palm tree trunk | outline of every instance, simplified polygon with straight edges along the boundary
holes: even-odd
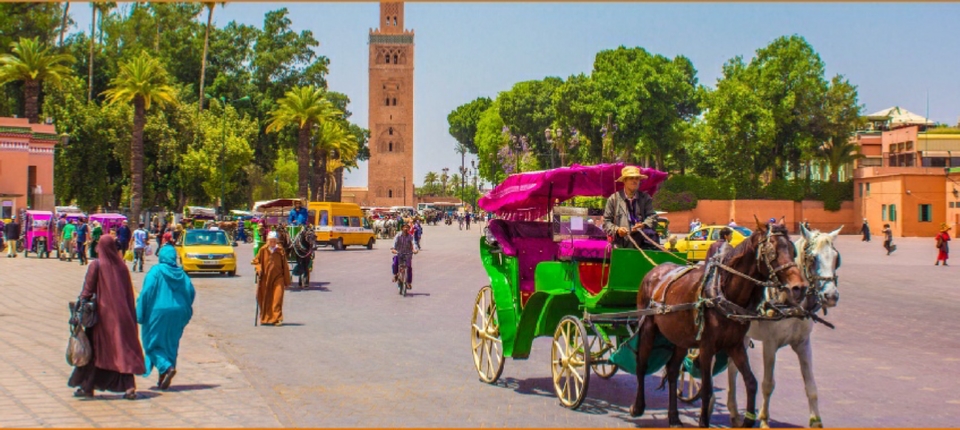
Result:
[[[327,155],[326,151],[320,151],[319,161],[318,166],[319,173],[317,181],[318,182],[317,187],[319,191],[317,195],[321,201],[327,201],[326,197],[326,180],[327,176],[326,169],[327,159]]]
[[[299,130],[297,158],[298,158],[298,197],[302,199],[308,199],[308,185],[310,162],[310,131],[312,127],[312,122],[308,122],[301,126]]]
[[[313,148],[312,153],[312,166],[310,182],[312,201],[324,201],[323,197],[324,193],[323,189],[321,187],[321,183],[320,179],[324,173],[321,169],[321,150],[318,146]]]
[[[132,181],[131,196],[131,221],[134,226],[140,222],[140,215],[143,197],[142,193],[143,189],[143,134],[146,120],[145,115],[145,101],[141,95],[134,98],[134,118],[131,147],[131,177]]]
[[[24,82],[25,115],[30,123],[39,123],[39,111],[38,100],[40,89],[40,80],[28,80]]]
[[[199,111],[202,112],[204,100],[205,75],[209,44],[209,36],[212,23],[212,17],[215,4],[207,4],[208,10],[208,16],[205,34],[203,55],[202,59],[199,89]]]
[[[93,15],[91,25],[92,26],[90,44],[89,57],[88,94],[88,102],[92,101],[93,85],[93,74],[94,52],[94,47],[96,35],[96,24],[97,8],[95,4],[91,4]]]
[[[61,47],[63,46],[64,38],[65,33],[68,19],[68,14],[70,6],[70,2],[65,2],[62,19],[61,22],[61,26],[59,38],[59,46]]]
[[[342,167],[337,168],[335,172],[336,184],[334,195],[334,201],[338,202],[342,202],[342,195],[344,166],[340,166]]]

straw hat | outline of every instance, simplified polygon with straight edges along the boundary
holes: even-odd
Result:
[[[622,175],[617,180],[617,182],[623,182],[627,178],[632,178],[636,177],[642,180],[648,178],[648,176],[641,173],[639,168],[635,166],[627,166],[622,169]]]
[[[941,223],[940,227],[940,231],[942,232],[946,232],[951,230],[953,228],[949,226],[949,225],[945,223]]]

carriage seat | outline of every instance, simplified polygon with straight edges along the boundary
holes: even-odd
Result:
[[[490,222],[488,226],[490,232],[505,254],[517,258],[518,268],[518,287],[521,292],[531,293],[535,291],[535,280],[534,275],[537,264],[544,261],[553,261],[557,255],[557,243],[552,240],[551,223],[531,221],[511,221],[496,219]]]
[[[557,257],[562,260],[577,260],[581,261],[586,260],[602,261],[609,256],[612,248],[611,244],[608,240],[593,238],[578,238],[580,239],[563,240],[558,243]]]

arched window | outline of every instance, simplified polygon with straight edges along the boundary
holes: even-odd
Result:
[[[390,99],[388,98],[385,99],[385,104],[386,106],[390,106]]]
[[[388,197],[391,198],[393,197],[393,193],[392,190],[388,190]]]
[[[395,54],[394,53],[393,60],[394,64],[399,64],[398,60],[398,56]]]
[[[391,126],[389,129],[389,134],[392,135],[393,135],[393,129]]]
[[[394,20],[394,26],[397,26],[398,24],[397,18],[395,15]]]
[[[397,104],[396,98],[393,98],[392,101],[393,106],[396,106]]]
[[[388,65],[390,62],[390,56],[389,54],[385,54],[385,61]]]
[[[393,143],[391,142],[389,142],[389,152],[393,152]]]

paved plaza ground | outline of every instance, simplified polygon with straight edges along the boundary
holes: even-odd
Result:
[[[65,362],[67,304],[80,290],[85,268],[73,263],[28,258],[0,259],[0,427],[202,427],[341,426],[598,427],[665,427],[667,392],[654,390],[660,375],[648,376],[648,415],[634,419],[627,413],[635,394],[636,377],[620,373],[609,380],[591,379],[587,402],[576,412],[560,407],[550,382],[549,339],[538,339],[528,360],[507,360],[501,379],[495,386],[479,382],[471,359],[469,326],[476,290],[488,283],[477,253],[480,231],[441,225],[425,227],[423,251],[414,258],[414,294],[403,299],[390,282],[388,241],[379,242],[374,249],[318,250],[313,285],[306,291],[286,291],[283,327],[254,327],[255,307],[252,268],[242,263],[237,277],[193,276],[197,292],[194,317],[183,338],[177,376],[170,391],[152,391],[156,376],[137,379],[141,400],[121,400],[119,394],[99,393],[96,400],[76,400],[65,383],[71,369]],[[844,236],[836,244],[842,256],[840,305],[827,316],[837,330],[818,325],[814,334],[814,358],[823,420],[826,427],[946,427],[960,424],[960,399],[955,383],[960,369],[960,259],[951,267],[934,267],[935,251],[933,238],[897,238],[898,251],[887,257],[878,240],[865,244],[858,237]],[[779,427],[806,427],[808,411],[796,357],[789,348],[780,351],[770,424]],[[725,374],[716,379],[718,404],[712,423],[727,426]],[[680,404],[683,422],[694,426],[700,408]],[[759,348],[751,350],[751,362],[758,378],[763,374]],[[236,248],[241,262],[252,259],[250,244]],[[132,278],[138,290],[144,274],[135,273]]]

